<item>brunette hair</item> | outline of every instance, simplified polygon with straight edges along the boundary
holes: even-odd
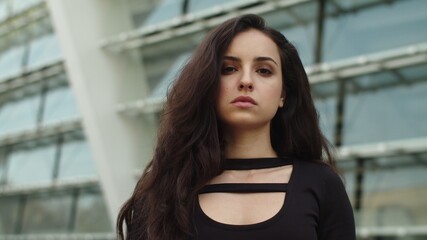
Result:
[[[211,31],[198,47],[173,84],[167,98],[164,114],[161,121],[154,155],[137,184],[133,194],[120,211],[117,221],[118,235],[119,239],[147,239],[152,240],[187,239],[191,237],[193,231],[192,216],[198,192],[208,181],[222,172],[224,142],[221,126],[218,120],[215,106],[219,85],[223,57],[234,36],[239,33],[251,29],[259,30],[272,39],[277,45],[281,60],[283,87],[282,91],[285,97],[284,107],[279,109],[272,120],[271,129],[271,140],[273,148],[279,156],[293,157],[301,161],[314,161],[328,164],[335,170],[332,147],[319,128],[319,117],[312,100],[308,79],[296,48],[279,32],[266,26],[263,19],[257,15],[249,14],[228,20]],[[126,235],[124,228],[124,222],[126,226]]]

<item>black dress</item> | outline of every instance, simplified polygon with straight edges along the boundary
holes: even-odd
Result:
[[[285,201],[278,213],[265,221],[248,225],[233,225],[218,222],[212,219],[203,212],[197,199],[195,209],[194,220],[195,228],[194,239],[213,240],[243,239],[248,240],[262,239],[277,240],[281,239],[298,240],[355,240],[355,226],[352,208],[341,178],[328,166],[324,164],[299,160],[290,158],[260,158],[256,159],[226,159],[225,170],[240,170],[268,168],[293,164],[293,170],[288,183],[258,184],[219,184],[207,185],[199,194],[206,194],[217,192],[234,192],[243,193],[266,192],[286,192]]]

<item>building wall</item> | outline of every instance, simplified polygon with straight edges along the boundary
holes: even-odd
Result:
[[[0,239],[8,239],[14,236],[25,238],[35,234],[112,232],[111,221],[106,208],[105,200],[100,189],[98,177],[91,150],[81,123],[81,114],[75,102],[75,96],[70,85],[68,72],[64,64],[64,59],[56,32],[53,28],[49,11],[44,1],[2,0],[0,4],[0,156]]]
[[[280,30],[297,48],[308,74],[312,92],[325,136],[337,147],[338,165],[355,212],[358,239],[427,239],[427,123],[427,12],[427,2],[422,0],[330,0],[324,1],[302,0],[291,1],[227,0],[216,1],[206,0],[132,0],[120,1],[106,0],[76,1],[55,0],[43,1],[0,0],[0,239],[25,239],[36,236],[41,239],[66,234],[84,239],[114,239],[114,222],[121,204],[127,199],[151,155],[167,88],[200,41],[210,29],[227,19],[245,13],[261,14],[270,26]]]

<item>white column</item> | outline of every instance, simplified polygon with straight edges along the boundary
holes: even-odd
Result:
[[[108,0],[47,0],[53,24],[59,39],[72,89],[76,97],[77,104],[82,117],[83,124],[88,141],[90,145],[100,179],[100,184],[104,194],[113,227],[119,210],[124,201],[130,196],[136,182],[134,174],[137,167],[143,166],[151,158],[157,123],[154,116],[145,116],[141,119],[129,119],[117,114],[115,108],[116,104],[146,97],[148,90],[142,66],[136,53],[112,54],[100,48],[100,40],[132,28],[131,19],[125,5],[126,1]]]

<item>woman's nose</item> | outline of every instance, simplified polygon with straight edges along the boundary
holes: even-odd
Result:
[[[251,90],[253,89],[253,86],[251,82],[247,83],[242,83],[239,85],[239,89],[244,90],[244,89]]]
[[[253,82],[251,78],[250,74],[244,74],[241,79],[239,83],[239,89],[242,90],[249,90],[249,91],[253,90]]]

